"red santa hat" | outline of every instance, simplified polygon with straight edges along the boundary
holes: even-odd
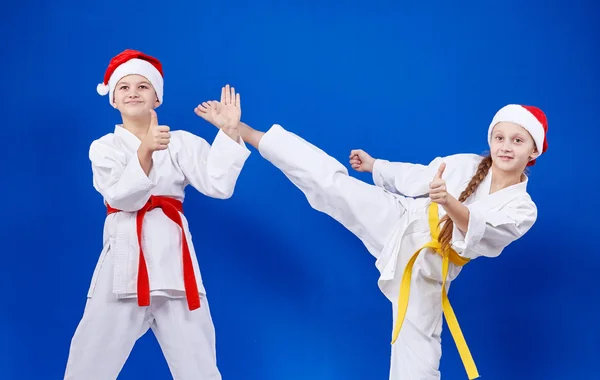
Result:
[[[548,145],[546,136],[548,127],[546,115],[538,107],[523,105],[509,104],[499,110],[494,117],[489,127],[488,134],[488,141],[491,145],[492,132],[495,125],[501,122],[510,122],[521,126],[529,132],[533,138],[537,149],[540,155],[547,151]],[[528,163],[528,166],[535,165],[535,159]]]
[[[161,62],[155,58],[135,50],[127,49],[116,56],[112,58],[105,73],[103,82],[97,85],[97,92],[103,96],[109,94],[109,103],[113,101],[114,90],[117,83],[125,76],[135,74],[143,76],[151,83],[155,90],[159,101],[162,105],[163,97],[163,72]]]

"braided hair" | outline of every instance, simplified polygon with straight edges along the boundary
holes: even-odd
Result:
[[[487,175],[492,165],[492,160],[491,155],[487,155],[480,163],[475,174],[471,179],[464,191],[460,195],[458,200],[462,203],[472,195]],[[454,223],[447,214],[440,220],[440,225],[443,225],[438,238],[443,251],[449,248],[453,230]]]

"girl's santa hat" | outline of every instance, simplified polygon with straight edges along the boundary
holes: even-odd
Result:
[[[151,83],[155,90],[159,101],[162,105],[163,97],[163,72],[161,62],[155,58],[135,50],[127,49],[116,56],[112,58],[105,73],[103,83],[97,84],[97,92],[103,96],[109,94],[109,102],[112,103],[116,84],[125,76],[135,74],[143,76]]]
[[[510,122],[521,126],[529,132],[533,138],[537,149],[540,155],[547,151],[548,145],[546,136],[548,127],[546,115],[538,107],[523,105],[509,104],[499,110],[494,117],[489,127],[488,134],[488,141],[491,145],[492,132],[495,125],[501,122]],[[528,163],[528,166],[535,165],[535,159]]]

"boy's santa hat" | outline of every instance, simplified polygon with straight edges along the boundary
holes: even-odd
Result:
[[[523,105],[509,104],[499,110],[494,117],[489,127],[488,134],[488,141],[491,146],[492,133],[494,126],[501,122],[510,122],[521,126],[529,132],[533,138],[537,149],[540,155],[547,151],[548,145],[546,136],[548,127],[546,115],[538,107]],[[529,166],[535,165],[535,159],[528,163]]]
[[[112,103],[116,84],[125,76],[135,74],[143,76],[151,83],[155,90],[159,101],[162,105],[163,97],[163,72],[161,62],[155,58],[135,50],[127,49],[116,56],[112,58],[105,73],[103,82],[97,85],[97,92],[103,96],[109,94],[109,102]]]

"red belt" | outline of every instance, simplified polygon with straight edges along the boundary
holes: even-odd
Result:
[[[136,225],[139,248],[139,260],[137,290],[138,300],[139,306],[150,306],[150,290],[148,273],[143,251],[142,246],[142,229],[144,216],[149,211],[155,208],[161,208],[166,216],[168,217],[180,227],[182,232],[182,250],[183,272],[185,291],[188,304],[190,310],[194,310],[200,307],[200,299],[192,262],[187,240],[180,213],[183,211],[182,202],[168,197],[160,196],[151,196],[143,208],[137,211]],[[114,208],[107,204],[107,215],[122,211]]]

